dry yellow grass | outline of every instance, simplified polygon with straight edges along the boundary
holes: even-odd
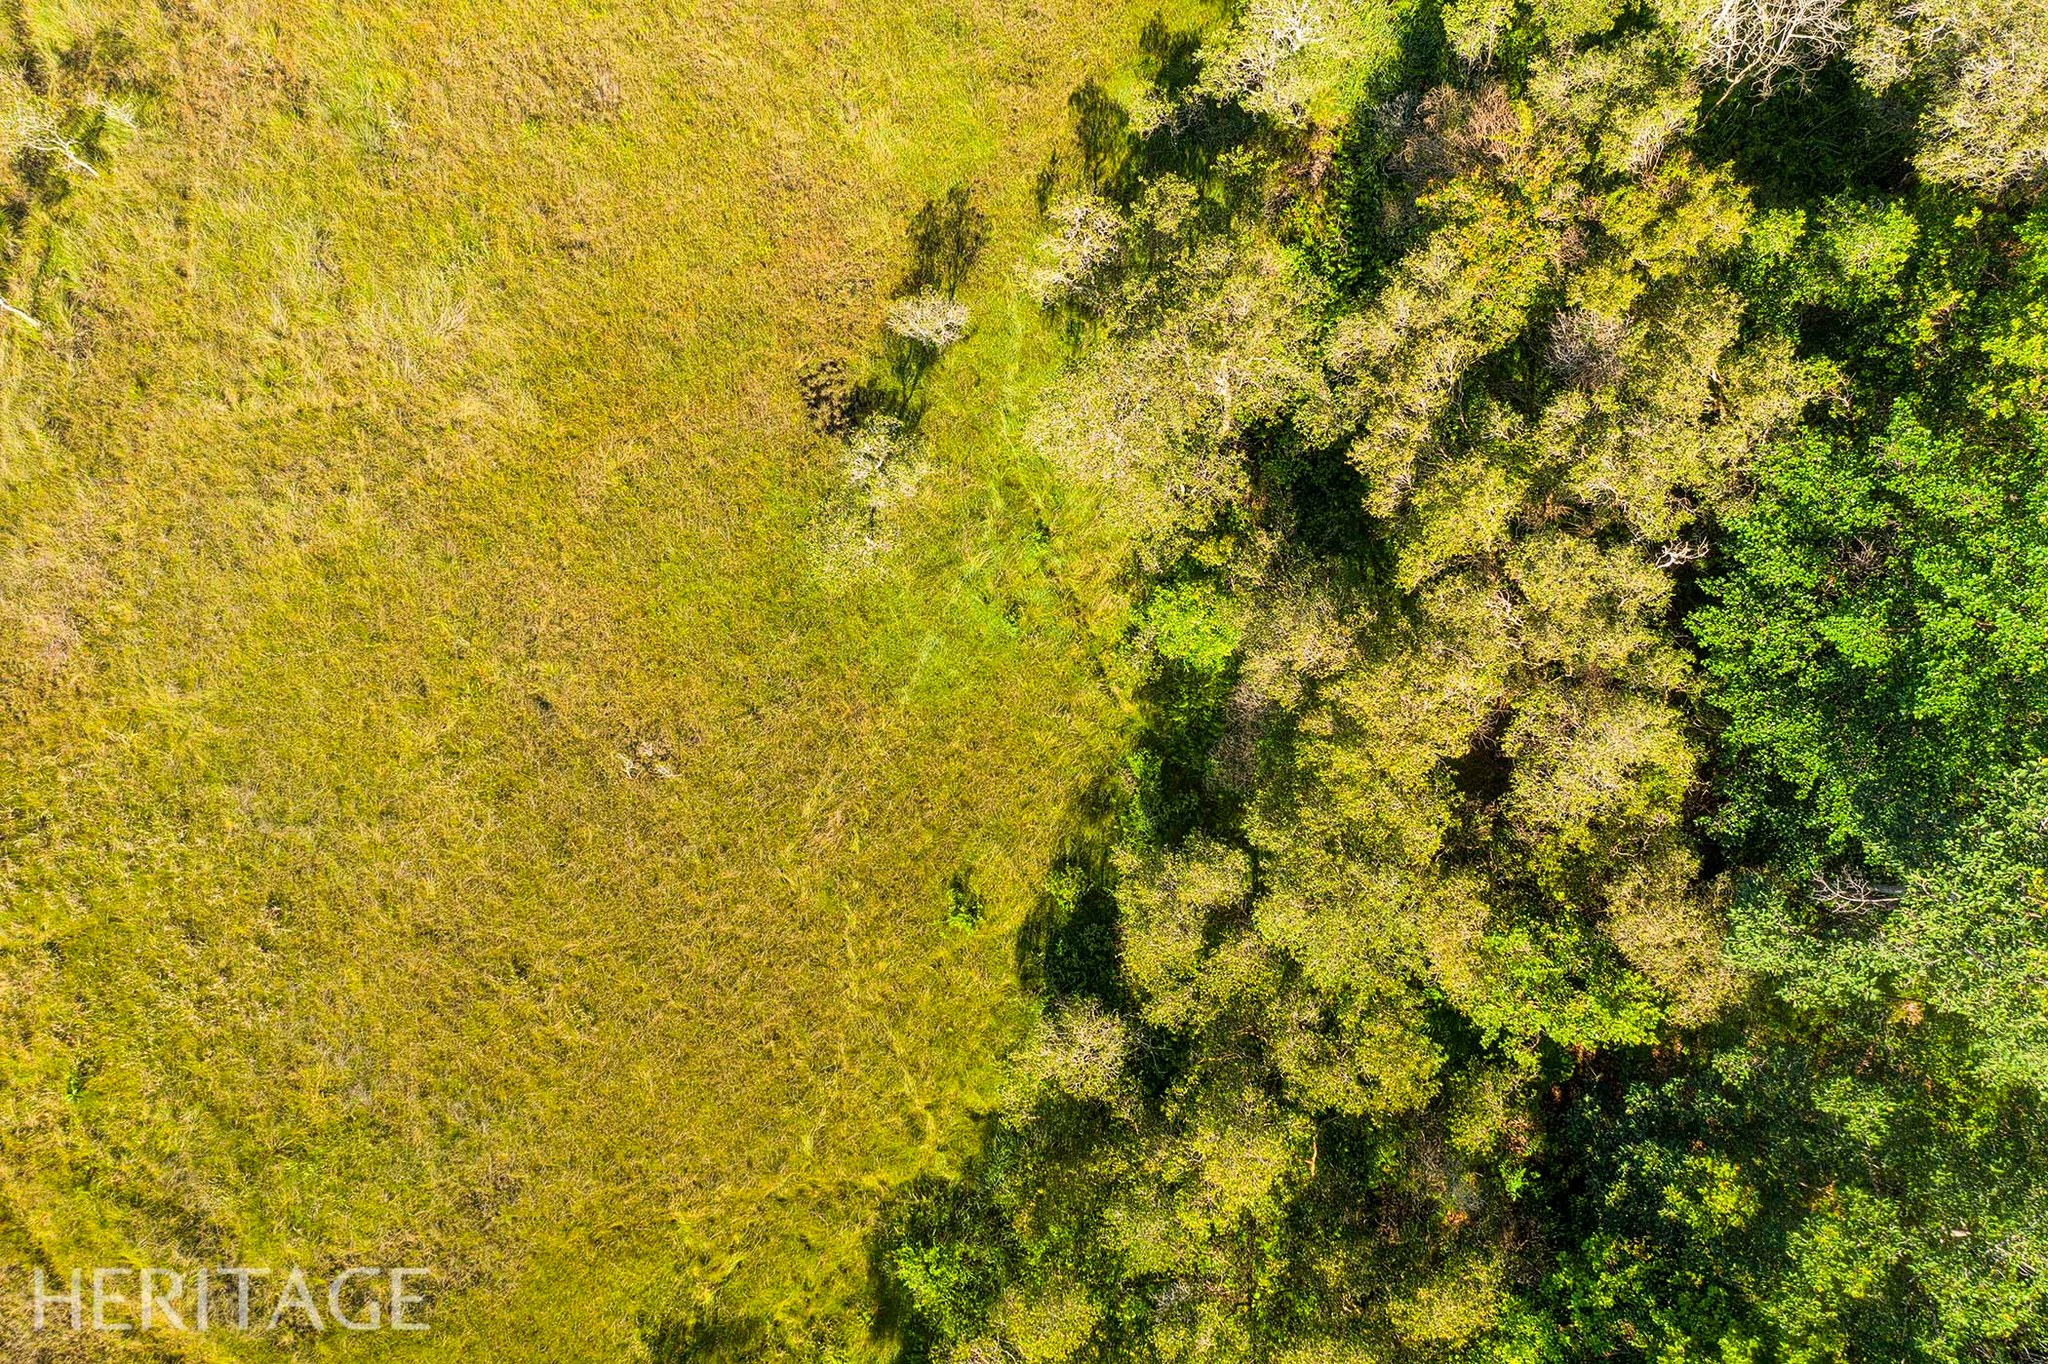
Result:
[[[1011,438],[1052,347],[1005,273],[1030,232],[1029,178],[1063,128],[1067,90],[1123,59],[1148,8],[1043,3],[289,4],[279,0],[60,1],[27,14],[44,46],[116,21],[133,35],[164,93],[71,208],[62,243],[76,292],[44,335],[16,329],[0,362],[0,1074],[0,1248],[12,1264],[427,1264],[438,1272],[430,1335],[296,1341],[158,1338],[168,1357],[599,1359],[630,1355],[634,1316],[724,1279],[729,1300],[797,1322],[830,1314],[858,1284],[864,1224],[886,1182],[952,1160],[1018,1014],[1007,940],[1079,787],[1111,752],[1118,708],[1091,680],[1092,561],[1081,526]],[[957,179],[978,184],[998,232],[970,292],[978,331],[931,380],[934,475],[902,548],[861,576],[816,573],[806,525],[836,477],[832,447],[805,428],[792,376],[809,359],[863,352],[898,272],[909,211]],[[997,912],[977,934],[943,928],[943,883],[968,866]]]

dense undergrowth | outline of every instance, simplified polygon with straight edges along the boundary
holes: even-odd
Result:
[[[1045,1006],[974,1168],[895,1199],[874,1253],[882,1314],[913,1361],[2032,1360],[2048,1351],[2048,217],[2034,199],[2048,169],[2048,10],[1997,1],[1861,6],[1251,3],[1203,42],[1154,27],[1152,89],[1128,104],[1077,94],[1078,152],[1043,177],[1048,230],[1031,286],[1077,346],[1073,366],[1040,405],[1033,438],[1101,501],[1131,551],[1130,669],[1145,728],[1053,885],[1027,951]]]

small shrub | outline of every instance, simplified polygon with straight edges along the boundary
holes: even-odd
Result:
[[[828,358],[806,366],[797,376],[798,387],[811,424],[824,435],[843,435],[853,426],[856,410],[856,391],[843,361]]]
[[[962,869],[953,875],[947,886],[945,922],[947,927],[962,932],[972,931],[984,921],[986,908],[984,899],[973,886],[970,872]]]

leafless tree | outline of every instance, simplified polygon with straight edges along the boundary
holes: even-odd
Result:
[[[1553,369],[1586,389],[1596,389],[1616,381],[1621,373],[1620,349],[1626,335],[1625,321],[1588,309],[1567,309],[1555,315],[1550,323],[1546,358]]]
[[[1705,45],[1701,65],[1733,86],[1749,82],[1766,95],[1782,78],[1810,74],[1846,48],[1852,34],[1848,0],[1712,0],[1697,21],[1696,31]]]
[[[1683,540],[1661,546],[1657,550],[1654,560],[1655,566],[1661,570],[1669,570],[1704,559],[1711,550],[1707,539],[1700,538],[1693,540]]]
[[[886,325],[892,333],[934,352],[943,350],[961,340],[967,332],[968,310],[965,306],[936,291],[929,291],[896,300],[887,309]]]
[[[1815,903],[1845,918],[1859,919],[1894,908],[1906,893],[1906,887],[1873,883],[1863,871],[1852,867],[1842,869],[1834,873],[1818,872],[1813,876],[1809,889]]]

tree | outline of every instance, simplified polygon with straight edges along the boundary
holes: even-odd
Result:
[[[969,316],[966,306],[939,292],[926,292],[897,299],[887,308],[886,325],[891,333],[935,355],[962,340],[967,333]]]
[[[1815,71],[1849,46],[1852,30],[1849,0],[1714,0],[1694,21],[1695,40],[1701,47],[1701,64],[1710,74],[1733,85],[1751,83],[1765,96],[1786,76],[1804,76]]]
[[[1808,871],[1829,858],[1859,860],[1886,878],[1908,864],[1971,803],[1980,780],[2039,753],[2048,711],[2048,535],[2041,517],[2048,461],[2034,352],[2020,340],[2038,326],[2048,269],[2040,227],[1963,218],[1935,199],[1920,219],[1829,209],[1813,231],[1774,228],[1758,245],[1756,288],[1784,317],[1820,307],[1864,363],[1851,378],[1846,411],[1768,448],[1756,466],[1756,505],[1730,520],[1724,565],[1703,583],[1712,602],[1691,618],[1726,722],[1723,830]]]
[[[1917,164],[1928,178],[1996,198],[2037,188],[2048,175],[2048,13],[2030,0],[1874,0],[1862,10],[1853,58],[1865,82],[1881,92],[1905,83],[1927,91]]]
[[[926,1357],[1119,1360],[2016,1359],[2045,1346],[2043,1060],[2048,1047],[2042,622],[2048,222],[1939,191],[1816,198],[1759,213],[1734,169],[1703,155],[1701,62],[1750,102],[1829,58],[1847,36],[1842,6],[1647,11],[1588,0],[1352,16],[1402,33],[1404,90],[1351,115],[1370,170],[1329,176],[1310,101],[1280,93],[1336,17],[1252,7],[1214,39],[1175,108],[1229,101],[1261,121],[1211,162],[1155,155],[1157,138],[1218,136],[1219,124],[1148,120],[1099,153],[1117,182],[1054,215],[1040,292],[1092,341],[1044,401],[1031,437],[1094,493],[1130,550],[1131,615],[1122,663],[1140,716],[1084,902],[1114,910],[1014,1060],[1015,1088],[962,1192],[981,1214],[899,1242],[905,1294],[969,1262],[988,1271],[917,1318]]]

